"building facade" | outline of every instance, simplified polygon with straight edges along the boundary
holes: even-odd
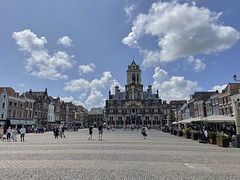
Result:
[[[128,67],[127,72],[126,70],[127,76],[127,83],[125,86],[125,92],[120,92],[118,85],[115,88],[115,94],[111,94],[109,90],[109,97],[106,101],[105,112],[105,118],[107,125],[116,127],[120,127],[130,125],[140,125],[138,126],[146,125],[157,126],[161,125],[162,121],[162,100],[158,97],[158,92],[155,94],[152,93],[152,88],[149,84],[147,91],[143,91],[143,86],[141,83],[141,71],[138,65],[133,61]]]

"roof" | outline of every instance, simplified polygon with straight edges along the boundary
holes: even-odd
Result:
[[[223,91],[228,92],[230,92],[232,94],[236,92],[240,87],[240,83],[229,83],[224,89]]]
[[[101,108],[92,108],[89,112],[89,114],[103,114],[103,109]]]
[[[14,96],[15,90],[11,87],[0,87],[0,93],[1,95],[3,91],[6,90],[7,91],[7,95],[10,96]]]

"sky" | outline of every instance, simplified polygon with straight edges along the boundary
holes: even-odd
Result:
[[[142,83],[145,88],[151,84],[154,94],[158,89],[160,98],[168,102],[172,100],[189,100],[189,95],[197,91],[221,90],[230,82],[234,83],[233,73],[240,77],[239,69],[240,65],[240,33],[239,12],[240,1],[236,0],[223,1],[219,0],[167,0],[163,1],[149,0],[60,0],[0,0],[0,71],[2,75],[0,79],[0,87],[11,87],[16,91],[22,93],[30,90],[35,91],[44,91],[47,87],[49,96],[58,97],[65,101],[71,101],[76,105],[82,105],[89,110],[93,107],[104,107],[109,91],[114,94],[114,88],[117,84],[122,92],[126,83],[126,70],[133,60],[139,65],[142,72]]]

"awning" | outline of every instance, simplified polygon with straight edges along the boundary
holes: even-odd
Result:
[[[209,123],[226,123],[224,122],[231,123],[235,123],[235,121],[236,117],[227,116],[219,115],[214,115],[206,117],[205,121]]]
[[[21,120],[11,119],[10,122],[11,125],[26,125],[26,121],[25,120]]]
[[[29,125],[34,125],[35,123],[35,121],[27,120],[26,119],[26,124]]]
[[[10,124],[15,125],[19,124],[20,123],[19,120],[10,120]]]

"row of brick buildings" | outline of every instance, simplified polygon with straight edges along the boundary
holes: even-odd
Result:
[[[234,101],[239,101],[240,99],[240,83],[230,83],[221,91],[223,92],[214,91],[216,92],[195,92],[194,94],[190,95],[190,100],[181,107],[178,112],[178,121],[191,118],[204,117],[210,116],[213,115],[223,115],[234,116],[235,114],[235,105]]]
[[[67,102],[61,101],[59,97],[55,98],[48,95],[47,88],[43,91],[37,92],[29,91],[21,94],[17,92],[11,87],[0,87],[0,126],[5,129],[9,126],[17,126],[21,125],[30,126],[44,127],[50,129],[52,129],[55,125],[59,124],[63,125],[68,128],[76,127],[81,128],[89,126],[89,122],[96,125],[101,121],[103,121],[103,109],[99,108],[94,108],[89,111],[83,107],[74,105],[72,102]],[[98,109],[97,114],[94,112]],[[98,117],[101,116],[101,118]]]

